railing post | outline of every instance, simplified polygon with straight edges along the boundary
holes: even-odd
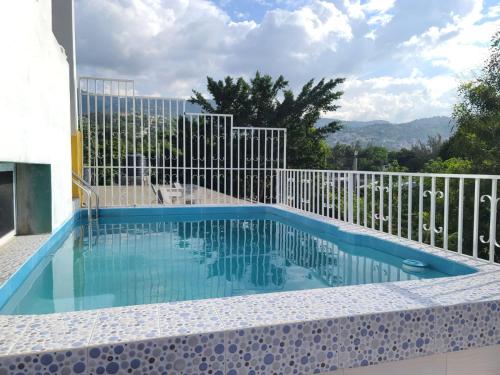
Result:
[[[352,224],[354,223],[354,175],[351,171],[348,174],[348,222]]]
[[[496,239],[496,227],[497,205],[499,200],[497,197],[497,183],[496,179],[492,179],[491,195],[484,195],[479,198],[481,203],[485,202],[487,197],[490,201],[490,214],[489,237],[487,241],[483,234],[478,239],[484,244],[489,244],[489,261],[494,264],[495,252],[495,248],[499,246]]]
[[[478,255],[479,221],[479,214],[480,192],[480,179],[476,178],[474,181],[474,198],[473,231],[473,247],[472,252],[473,258],[477,259]]]
[[[497,206],[498,202],[497,193],[497,181],[494,179],[492,179],[492,191],[490,201],[490,223],[489,242],[490,240],[489,247],[489,261],[494,264],[495,253],[495,249],[497,245],[496,232],[496,228]]]
[[[282,188],[281,183],[282,180],[281,175],[282,170],[281,169],[277,169],[276,172],[276,177],[275,198],[275,202],[276,204],[280,204],[281,188]],[[271,203],[273,203],[272,197],[271,199]],[[273,191],[271,191],[271,196],[273,193]],[[273,178],[271,174],[271,179]]]

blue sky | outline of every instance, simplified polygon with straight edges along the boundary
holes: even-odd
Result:
[[[296,91],[309,79],[346,77],[340,111],[324,115],[345,119],[358,120],[382,119],[399,122],[436,115],[449,115],[456,100],[456,89],[458,84],[477,75],[487,55],[490,38],[495,31],[500,29],[500,5],[497,1],[463,0],[177,0],[76,0],[76,32],[78,69],[80,74],[134,79],[140,93],[167,96],[189,97],[192,89],[205,91],[206,75],[220,79],[227,75],[250,77],[258,70],[276,76],[282,73]]]

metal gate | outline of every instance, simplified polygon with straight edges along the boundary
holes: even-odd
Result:
[[[143,96],[135,95],[134,81],[84,77],[79,80],[78,96],[79,100],[79,129],[82,139],[83,177],[99,194],[102,206],[143,206],[181,204],[241,204],[250,202],[275,203],[279,192],[278,170],[286,168],[286,129],[234,127],[232,114],[186,113],[186,100]]]

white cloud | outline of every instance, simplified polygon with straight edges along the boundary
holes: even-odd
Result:
[[[380,14],[370,18],[367,23],[370,25],[377,25],[384,26],[390,22],[392,20],[393,16],[394,15],[386,14]]]
[[[314,1],[307,5],[293,11],[278,9],[267,12],[262,22],[248,33],[240,37],[231,47],[231,59],[228,59],[226,67],[228,71],[240,74],[252,74],[257,69],[275,74],[288,73],[287,77],[291,74],[299,74],[298,70],[316,61],[327,51],[336,51],[338,44],[353,39],[352,31],[348,19],[335,5],[325,1]]]
[[[432,26],[420,35],[415,35],[401,44],[407,60],[417,57],[438,67],[443,67],[462,77],[469,77],[474,70],[481,66],[487,57],[489,41],[494,32],[500,28],[500,19],[486,19],[491,13],[491,9],[484,10],[482,0],[475,0],[470,12],[463,16],[452,15],[452,20],[442,27]]]
[[[351,77],[345,82],[345,95],[340,102],[342,106],[339,111],[327,115],[345,120],[376,119],[402,122],[433,115],[449,115],[452,106],[456,99],[456,89],[457,81],[446,75],[440,75],[430,78],[423,77],[414,71],[411,75],[401,78],[385,76],[363,80]]]
[[[347,13],[351,18],[356,19],[363,19],[365,16],[360,0],[344,0],[343,3],[344,7],[347,11]]]
[[[494,18],[500,16],[500,4],[498,5],[496,5],[489,8],[488,13],[488,17]]]
[[[344,0],[343,5],[346,9],[349,16],[356,19],[364,18],[370,14],[374,14],[377,16],[382,16],[384,15],[395,6],[396,0],[370,0],[363,3],[359,0]]]
[[[232,20],[227,14],[208,0],[78,0],[77,5],[77,41],[80,72],[86,74],[95,72],[139,78],[138,87],[144,91],[164,91],[169,95],[189,95],[192,89],[202,89],[207,75],[218,77],[228,74],[250,75],[258,69],[269,71],[273,61],[303,60],[308,56],[317,56],[325,50],[335,50],[338,41],[352,39],[352,33],[347,17],[332,3],[318,0],[293,11],[278,9],[269,11],[262,22]],[[262,63],[256,63],[261,58]]]
[[[394,0],[370,0],[363,5],[363,8],[368,12],[372,12],[385,13],[390,10],[395,6],[396,1]]]
[[[368,39],[375,40],[376,38],[376,34],[374,30],[371,30],[371,31],[365,34],[364,37]]]
[[[250,77],[258,70],[276,76],[282,73],[295,90],[311,78],[348,76],[344,89],[345,95],[339,115],[344,118],[366,120],[377,118],[399,121],[439,114],[450,114],[459,78],[466,77],[465,73],[480,66],[485,58],[490,37],[500,26],[500,12],[497,4],[486,8],[480,0],[442,0],[432,4],[421,1],[406,3],[393,0],[310,0],[278,0],[266,3],[264,16],[258,22],[245,14],[232,12],[233,18],[210,0],[76,0],[78,69],[80,74],[135,79],[140,93],[160,93],[166,96],[188,97],[193,89],[204,91],[206,75],[219,79],[227,75]]]
[[[370,31],[364,35],[366,38],[374,40],[376,36],[375,32],[380,27],[387,25],[392,19],[393,15],[388,13],[395,5],[395,0],[370,0],[362,4],[359,0],[344,0],[343,4],[349,16],[354,19],[366,19],[366,23],[372,27]]]
[[[274,22],[274,26],[277,28],[293,25],[297,26],[305,32],[311,43],[319,43],[328,41],[331,35],[348,40],[352,38],[352,33],[347,16],[337,9],[334,4],[324,1],[314,1],[311,5],[303,7],[295,11],[276,10],[269,12],[267,22]]]
[[[77,26],[77,40],[79,67],[84,73],[103,72],[119,77],[128,76],[138,80],[139,88],[145,91],[162,91],[172,95],[188,95],[193,87],[198,86],[201,79],[211,72],[221,74],[221,67],[231,45],[255,27],[255,23],[247,21],[232,22],[229,16],[210,2],[203,0],[116,0],[109,1],[95,0],[81,0],[76,2]]]

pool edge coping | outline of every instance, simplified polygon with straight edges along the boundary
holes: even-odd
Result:
[[[176,302],[172,303],[163,303],[147,305],[138,305],[131,307],[115,307],[102,309],[42,315],[31,315],[27,316],[11,315],[2,315],[0,318],[6,319],[16,320],[16,317],[29,317],[23,320],[28,320],[33,319],[29,323],[25,323],[26,327],[20,335],[24,338],[33,320],[45,321],[50,322],[54,316],[64,319],[73,316],[95,315],[93,318],[94,323],[91,334],[87,340],[82,341],[77,345],[69,345],[51,346],[44,343],[39,350],[15,350],[16,345],[20,340],[15,340],[8,350],[0,353],[0,360],[5,357],[18,356],[26,354],[43,353],[47,351],[53,351],[87,349],[97,346],[108,345],[116,345],[117,343],[134,342],[149,340],[158,340],[186,336],[186,335],[215,334],[223,332],[230,332],[241,329],[245,330],[269,327],[268,323],[240,325],[223,329],[203,329],[199,332],[195,330],[193,332],[162,334],[160,323],[158,320],[159,330],[153,337],[144,337],[144,335],[137,335],[137,337],[127,337],[114,342],[92,342],[95,326],[97,323],[98,317],[104,313],[109,313],[113,316],[119,316],[122,311],[133,310],[150,309],[153,305],[157,311],[166,306],[172,306],[179,303]],[[479,261],[453,252],[431,247],[417,242],[404,239],[400,239],[391,235],[365,228],[322,217],[318,215],[311,215],[315,218],[333,225],[341,229],[350,229],[354,231],[366,230],[368,235],[373,235],[394,242],[417,249],[421,251],[428,251],[435,256],[437,251],[441,257],[450,258],[454,261],[465,262],[471,267],[477,267],[478,272],[471,275],[481,276],[486,274],[494,268],[493,273],[497,274],[494,280],[500,281],[500,267],[490,264],[486,261]],[[396,308],[355,313],[351,313],[347,315],[334,316],[324,319],[346,319],[373,314],[380,314],[393,313],[401,311],[417,311],[422,309],[450,307],[471,304],[471,301],[457,301],[453,304],[442,304],[438,303],[419,306],[412,305],[405,309]],[[353,286],[346,286],[338,288],[325,288],[313,289],[314,293],[319,295],[323,294],[328,295],[327,291],[334,289],[355,288],[359,292],[365,289],[371,290],[366,286],[374,286],[373,290],[377,289],[384,290],[383,286],[393,285],[397,287],[402,285],[408,281],[399,281],[376,284],[365,284]],[[44,254],[39,256],[41,260],[50,249],[50,245],[59,240],[61,236],[65,234],[62,229],[66,228],[74,223],[76,216],[80,214],[80,211],[76,211],[66,222],[62,224],[40,248],[44,248]],[[292,298],[300,296],[305,291],[293,291],[289,292],[278,292],[261,295],[252,295],[243,297],[243,303],[247,302],[253,298],[266,300],[260,296],[273,296],[279,299],[284,296]],[[184,301],[185,304],[192,305],[203,304],[207,301],[228,301],[241,299],[241,297],[226,297],[207,300],[188,301]],[[314,317],[309,319],[295,320],[278,319],[273,325],[294,324],[301,322],[314,322],[319,320]],[[207,205],[206,208],[221,207],[243,207],[240,205]],[[261,206],[271,207],[285,211],[290,209],[281,206],[273,205],[257,205]],[[490,300],[486,298],[477,303],[498,302],[498,297]],[[447,283],[450,279],[461,278],[463,276],[453,276],[439,279]],[[30,257],[18,270],[26,266],[33,257]],[[307,212],[295,210],[299,214],[310,216]],[[418,284],[412,280],[410,284]],[[247,205],[254,208],[256,205]],[[459,280],[451,280],[452,283]],[[122,209],[112,209],[115,210],[124,210]],[[159,314],[156,318],[160,319]]]

